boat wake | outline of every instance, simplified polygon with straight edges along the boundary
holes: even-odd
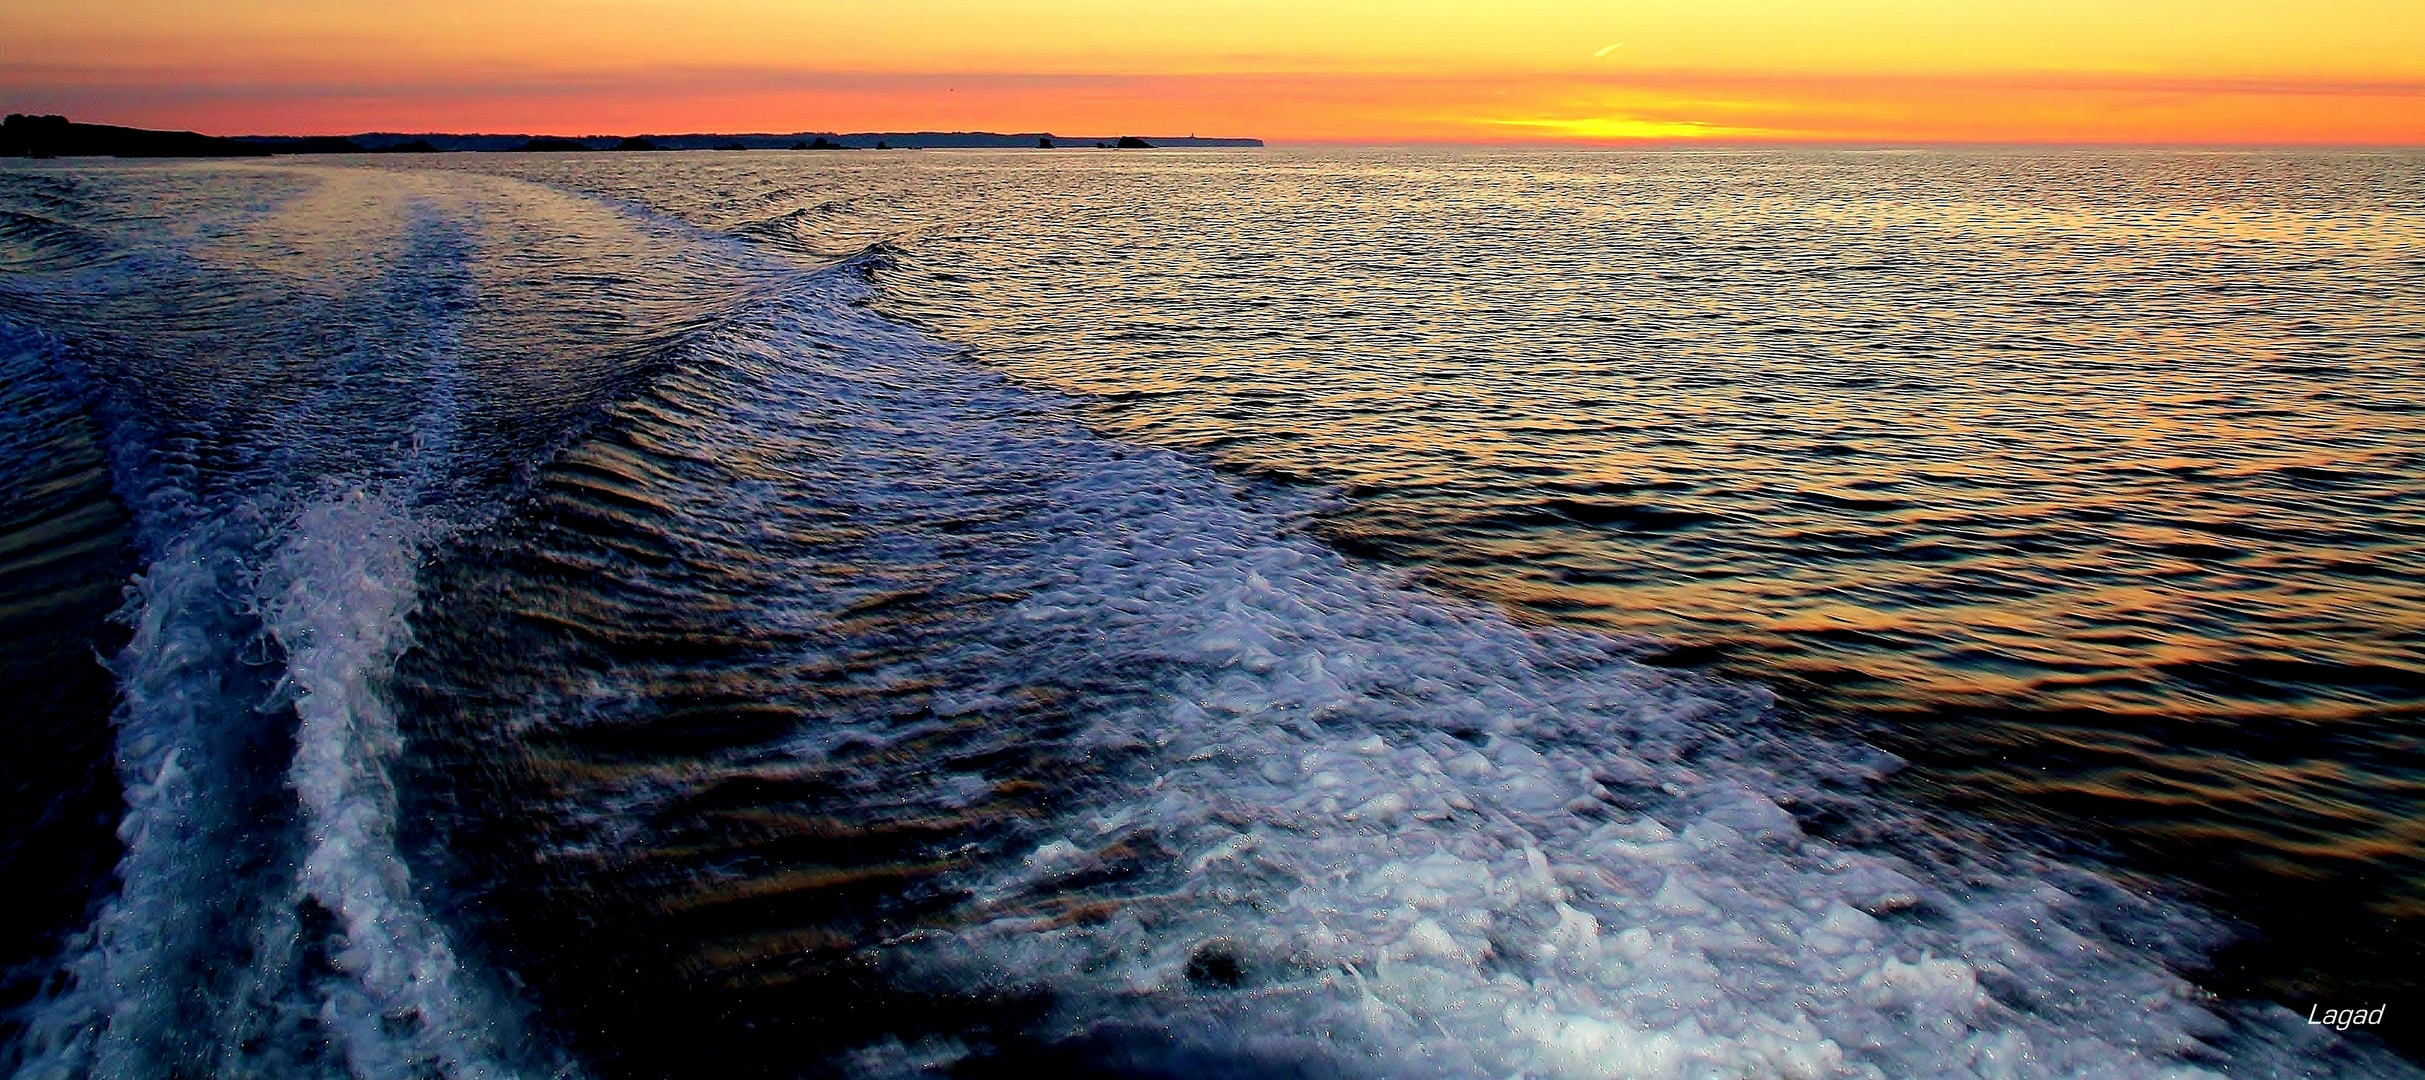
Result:
[[[2218,933],[2204,916],[1881,795],[1893,759],[1780,722],[1765,691],[1642,666],[1626,640],[1532,629],[1345,559],[1304,532],[1302,493],[1245,485],[1188,456],[1105,440],[948,344],[868,311],[880,248],[823,271],[767,270],[745,245],[526,185],[414,173],[273,170],[295,193],[232,213],[245,236],[300,228],[329,270],[237,284],[319,297],[214,357],[287,349],[236,380],[151,384],[228,327],[158,326],[151,346],[67,322],[60,361],[98,389],[140,555],[113,718],[126,801],[116,885],[21,1019],[15,1076],[1019,1075],[1756,1076],[2186,1077],[2410,1074],[2275,1007],[2218,1002],[2178,975]],[[74,262],[129,296],[219,274],[209,250],[145,250],[140,268]],[[557,258],[497,238],[611,232]],[[11,318],[66,320],[56,305],[17,301]],[[673,335],[631,311],[686,311]]]

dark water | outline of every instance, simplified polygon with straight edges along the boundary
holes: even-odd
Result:
[[[2397,154],[1373,154],[482,156],[430,170],[272,165],[18,167],[0,176],[0,344],[7,352],[5,602],[15,692],[8,868],[45,906],[11,935],[11,1059],[21,1075],[1603,1075],[2407,1075],[2375,1042],[2306,1025],[2307,1007],[2419,1003],[2419,774],[2425,161]]]

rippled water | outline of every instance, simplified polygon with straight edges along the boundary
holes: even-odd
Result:
[[[805,170],[697,162],[675,186],[605,160],[544,173],[816,255],[885,237],[905,249],[880,302],[1025,379],[1073,394],[1101,430],[1202,453],[1233,468],[1343,489],[1321,531],[1345,549],[1423,568],[1425,579],[1535,618],[1659,640],[1672,661],[1758,680],[1928,766],[1911,780],[1950,800],[2124,849],[2130,861],[2190,876],[2267,925],[2217,976],[2291,994],[2412,994],[2425,951],[2425,743],[2425,196],[2425,159],[2397,154],[2100,153],[1366,154],[1134,157],[940,157]]]
[[[31,166],[0,175],[0,328],[8,354],[7,547],[11,662],[59,675],[19,723],[67,769],[11,766],[11,866],[60,899],[23,937],[11,1055],[24,1075],[670,1073],[1633,1074],[2380,1075],[2406,1067],[2304,1024],[2305,1006],[2419,1001],[2420,529],[2425,160],[2403,155],[1271,153],[462,156],[431,170],[314,165]],[[140,570],[120,618],[96,587]]]

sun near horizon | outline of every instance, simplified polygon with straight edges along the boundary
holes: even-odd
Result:
[[[206,6],[146,0],[9,0],[0,19],[0,107],[99,122],[233,134],[335,134],[368,131],[613,132],[979,130],[1254,136],[1281,142],[1575,142],[1696,141],[2425,144],[2425,5],[2408,0],[2319,0],[2302,6],[2252,0],[1982,0],[1658,0],[1476,4],[1363,0],[1219,0],[1186,8],[1112,0],[1055,0],[1013,5],[950,0],[701,0],[429,0],[401,5],[352,0],[238,0]]]

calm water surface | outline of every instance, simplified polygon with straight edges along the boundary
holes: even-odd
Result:
[[[12,766],[10,861],[54,899],[21,940],[12,1055],[27,1075],[322,1072],[955,1073],[1780,1075],[2399,1074],[2408,1066],[2304,1025],[2307,1006],[2425,1002],[2425,252],[2425,158],[2403,154],[1270,152],[459,156],[417,162],[23,166],[0,175],[0,345],[7,347],[9,660],[56,676],[21,704],[23,737],[74,768]],[[141,572],[121,615],[100,583]]]

